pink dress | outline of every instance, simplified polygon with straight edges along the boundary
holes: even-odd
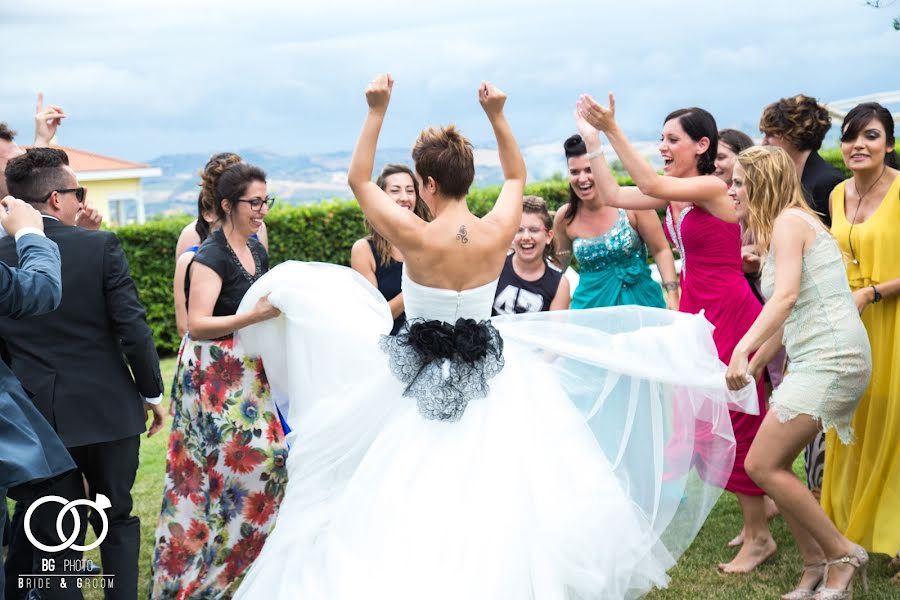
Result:
[[[761,312],[762,306],[753,293],[742,271],[740,226],[720,220],[704,210],[692,205],[682,210],[676,229],[674,224],[671,205],[666,211],[666,233],[671,243],[677,247],[682,258],[680,312],[702,313],[714,327],[713,338],[721,361],[727,365],[730,361],[733,350]],[[753,482],[744,469],[744,460],[766,413],[764,387],[762,379],[757,387],[760,408],[759,415],[730,411],[736,443],[734,466],[725,489],[732,492],[748,495],[763,495],[763,490]]]

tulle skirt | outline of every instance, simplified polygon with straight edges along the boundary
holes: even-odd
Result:
[[[247,351],[262,355],[273,390],[290,425],[289,482],[275,528],[235,598],[350,600],[360,599],[547,600],[635,597],[667,581],[666,571],[690,543],[724,486],[735,453],[721,364],[717,359],[708,324],[702,317],[639,307],[518,315],[493,320],[505,342],[503,370],[489,381],[489,395],[471,400],[459,422],[425,420],[389,369],[387,356],[378,348],[379,337],[391,329],[390,312],[377,291],[348,268],[291,262],[272,270],[249,290],[244,307],[266,292],[284,316],[240,332]],[[717,465],[695,452],[695,430],[704,430],[703,448],[716,447]]]

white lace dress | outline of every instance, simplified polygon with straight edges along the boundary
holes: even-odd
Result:
[[[724,366],[718,361],[708,323],[701,317],[639,306],[501,317],[489,323],[496,282],[461,292],[422,286],[404,276],[403,291],[409,323],[425,325],[418,335],[404,329],[397,341],[383,338],[393,325],[386,302],[371,285],[350,269],[323,264],[285,263],[264,276],[244,298],[245,308],[266,292],[285,316],[241,331],[244,346],[262,355],[267,375],[292,428],[288,487],[274,529],[235,597],[256,600],[549,600],[635,597],[667,582],[666,571],[693,539],[725,482],[699,478],[694,449],[694,426],[705,430],[704,444],[717,446],[715,472],[728,473],[735,449],[724,391]],[[439,339],[428,347],[445,354],[429,361],[412,349],[415,336]]]
[[[858,402],[868,385],[872,368],[870,344],[850,290],[842,253],[835,239],[808,215],[799,211],[792,211],[793,215],[801,216],[816,232],[816,238],[803,256],[799,296],[784,326],[783,341],[790,363],[782,384],[773,392],[770,407],[782,423],[802,413],[821,421],[823,431],[833,427],[844,445],[852,441],[851,421]],[[762,291],[768,299],[774,292],[776,254],[770,252],[766,258],[761,277]]]

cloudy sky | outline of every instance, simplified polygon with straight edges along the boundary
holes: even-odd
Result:
[[[376,72],[390,71],[397,81],[383,137],[384,146],[407,147],[423,126],[457,122],[476,144],[491,145],[491,132],[477,105],[476,89],[481,79],[490,79],[510,94],[506,110],[519,140],[526,144],[556,142],[574,131],[571,114],[578,93],[616,91],[620,121],[636,139],[654,139],[668,110],[696,104],[711,110],[721,126],[738,126],[755,135],[759,112],[769,101],[800,91],[826,101],[899,88],[900,33],[893,30],[890,20],[900,14],[900,2],[877,11],[860,0],[756,0],[751,2],[646,0],[607,1],[375,0],[243,0],[64,0],[24,1],[0,0],[0,33],[3,37],[0,116],[20,131],[20,140],[29,141],[35,92],[41,90],[70,114],[59,142],[128,159],[147,160],[164,153],[259,148],[287,154],[351,149],[365,110],[363,87]]]

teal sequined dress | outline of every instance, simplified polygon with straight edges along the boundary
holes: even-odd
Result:
[[[573,242],[573,253],[580,267],[579,282],[571,301],[571,309],[579,309],[623,305],[638,305],[665,308],[661,286],[652,279],[647,261],[647,247],[637,232],[630,224],[625,210],[619,207],[617,220],[608,232],[592,238],[576,238]]]

